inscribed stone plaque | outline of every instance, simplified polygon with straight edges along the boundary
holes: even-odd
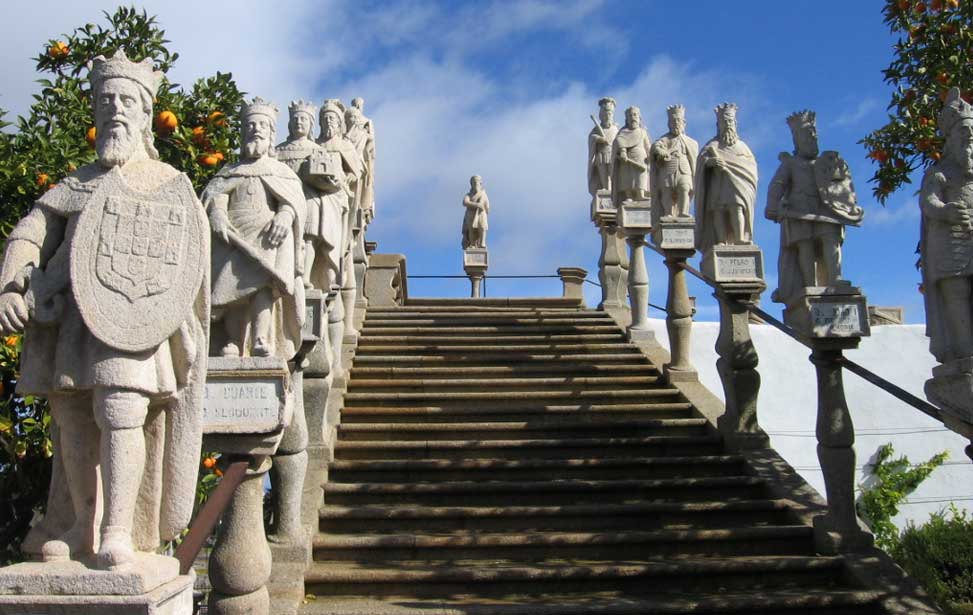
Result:
[[[314,289],[307,289],[305,296],[305,318],[302,330],[302,337],[306,340],[311,340],[316,341],[320,339],[324,336],[325,304],[325,299],[324,295],[320,290]]]
[[[671,226],[663,223],[659,230],[661,235],[658,246],[663,249],[685,249],[692,250],[695,246],[695,235],[693,226],[684,227],[678,226]]]
[[[651,207],[648,200],[640,201],[624,201],[620,209],[620,218],[621,226],[627,230],[651,230],[652,226],[652,220]]]
[[[824,302],[811,302],[810,308],[812,331],[814,337],[838,337],[859,336],[864,334],[864,329],[862,321],[862,313],[858,304],[854,303]]]
[[[286,422],[286,389],[289,376],[284,361],[276,358],[232,358],[212,357],[210,362],[204,396],[203,428],[205,434],[265,434],[281,430]]]
[[[464,250],[464,267],[470,266],[479,267],[487,267],[488,263],[488,254],[486,249],[470,249]]]
[[[717,282],[757,282],[763,280],[762,253],[758,247],[751,245],[730,245],[728,246],[714,246],[704,256],[702,264],[703,273]]]

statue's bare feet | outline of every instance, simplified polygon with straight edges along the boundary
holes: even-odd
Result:
[[[40,550],[41,557],[43,562],[67,561],[73,556],[77,559],[86,555],[90,555],[92,551],[90,539],[86,541],[83,530],[77,527],[73,527],[59,537],[45,541]]]
[[[271,348],[270,346],[263,337],[257,337],[253,345],[252,354],[255,357],[269,357],[271,354]]]
[[[240,350],[239,346],[232,342],[228,342],[221,350],[221,355],[224,357],[240,357]]]
[[[100,568],[111,571],[117,571],[134,564],[135,556],[130,533],[123,527],[107,527],[103,532],[101,546],[98,553],[98,564]]]

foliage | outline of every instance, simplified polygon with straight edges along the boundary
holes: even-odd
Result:
[[[973,51],[973,2],[954,0],[887,0],[883,11],[885,24],[899,37],[894,47],[894,60],[884,72],[885,81],[893,87],[889,109],[889,123],[867,135],[862,141],[870,151],[869,156],[879,166],[871,179],[874,196],[883,203],[891,193],[910,181],[910,174],[942,157],[942,138],[936,131],[938,113],[949,87],[959,87],[966,102],[973,102],[973,62],[968,60]]]
[[[122,7],[104,15],[106,24],[86,24],[58,40],[46,41],[36,59],[40,88],[26,117],[18,118],[14,132],[0,110],[0,146],[0,233],[4,238],[40,195],[78,167],[95,161],[93,112],[87,74],[88,61],[99,55],[110,56],[121,48],[134,62],[151,57],[157,70],[168,72],[179,57],[168,49],[165,34],[154,18],[134,8]],[[21,341],[15,335],[16,344],[0,344],[0,481],[4,514],[0,516],[0,564],[14,559],[34,513],[43,511],[50,474],[51,443],[46,434],[50,418],[46,402],[14,393]],[[224,163],[235,160],[239,144],[239,112],[244,100],[230,73],[199,79],[188,91],[165,79],[154,102],[154,128],[160,159],[187,173],[198,191]],[[201,494],[212,487],[204,482]],[[202,476],[215,476],[209,468]]]
[[[948,458],[948,452],[939,453],[923,463],[913,466],[907,457],[901,456],[895,459],[891,459],[894,452],[892,444],[888,443],[877,449],[875,462],[872,468],[872,474],[876,480],[875,484],[863,488],[856,504],[859,514],[865,521],[875,535],[876,544],[882,548],[891,551],[898,542],[898,531],[891,519],[898,514],[901,502],[910,494],[938,467]]]
[[[918,527],[911,524],[903,531],[892,554],[897,563],[922,584],[933,599],[949,612],[959,612],[958,603],[973,603],[973,518],[951,505],[949,511],[941,511],[932,515],[928,522]]]

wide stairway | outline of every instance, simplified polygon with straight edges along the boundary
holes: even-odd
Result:
[[[849,586],[841,558],[815,555],[811,528],[799,522],[786,500],[773,499],[742,457],[727,452],[718,433],[625,337],[609,317],[565,300],[428,300],[412,300],[404,307],[368,310],[352,371],[314,546],[314,561],[306,576],[306,592],[315,596],[302,611],[321,615],[434,613],[438,615],[620,613],[880,613],[878,593]]]

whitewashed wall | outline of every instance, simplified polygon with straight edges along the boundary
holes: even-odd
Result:
[[[845,370],[846,395],[856,430],[857,484],[863,480],[863,466],[869,462],[878,447],[890,441],[897,455],[905,454],[915,464],[943,450],[948,450],[950,456],[945,465],[939,468],[908,498],[895,522],[901,528],[910,520],[918,524],[953,500],[960,508],[973,509],[973,465],[963,452],[967,441],[920,412]],[[751,325],[751,332],[760,360],[761,387],[758,404],[759,423],[770,436],[774,448],[819,492],[824,493],[823,481],[816,454],[815,422],[816,418],[816,382],[814,368],[808,360],[810,350],[768,325]],[[848,357],[888,380],[924,399],[923,386],[935,362],[929,352],[923,325],[874,326],[871,338],[864,338],[859,349],[846,352]],[[723,391],[716,367],[717,356],[714,349],[719,323],[700,322],[693,325],[691,357],[703,384],[722,399]],[[668,338],[663,320],[651,319],[657,338],[668,349]]]

